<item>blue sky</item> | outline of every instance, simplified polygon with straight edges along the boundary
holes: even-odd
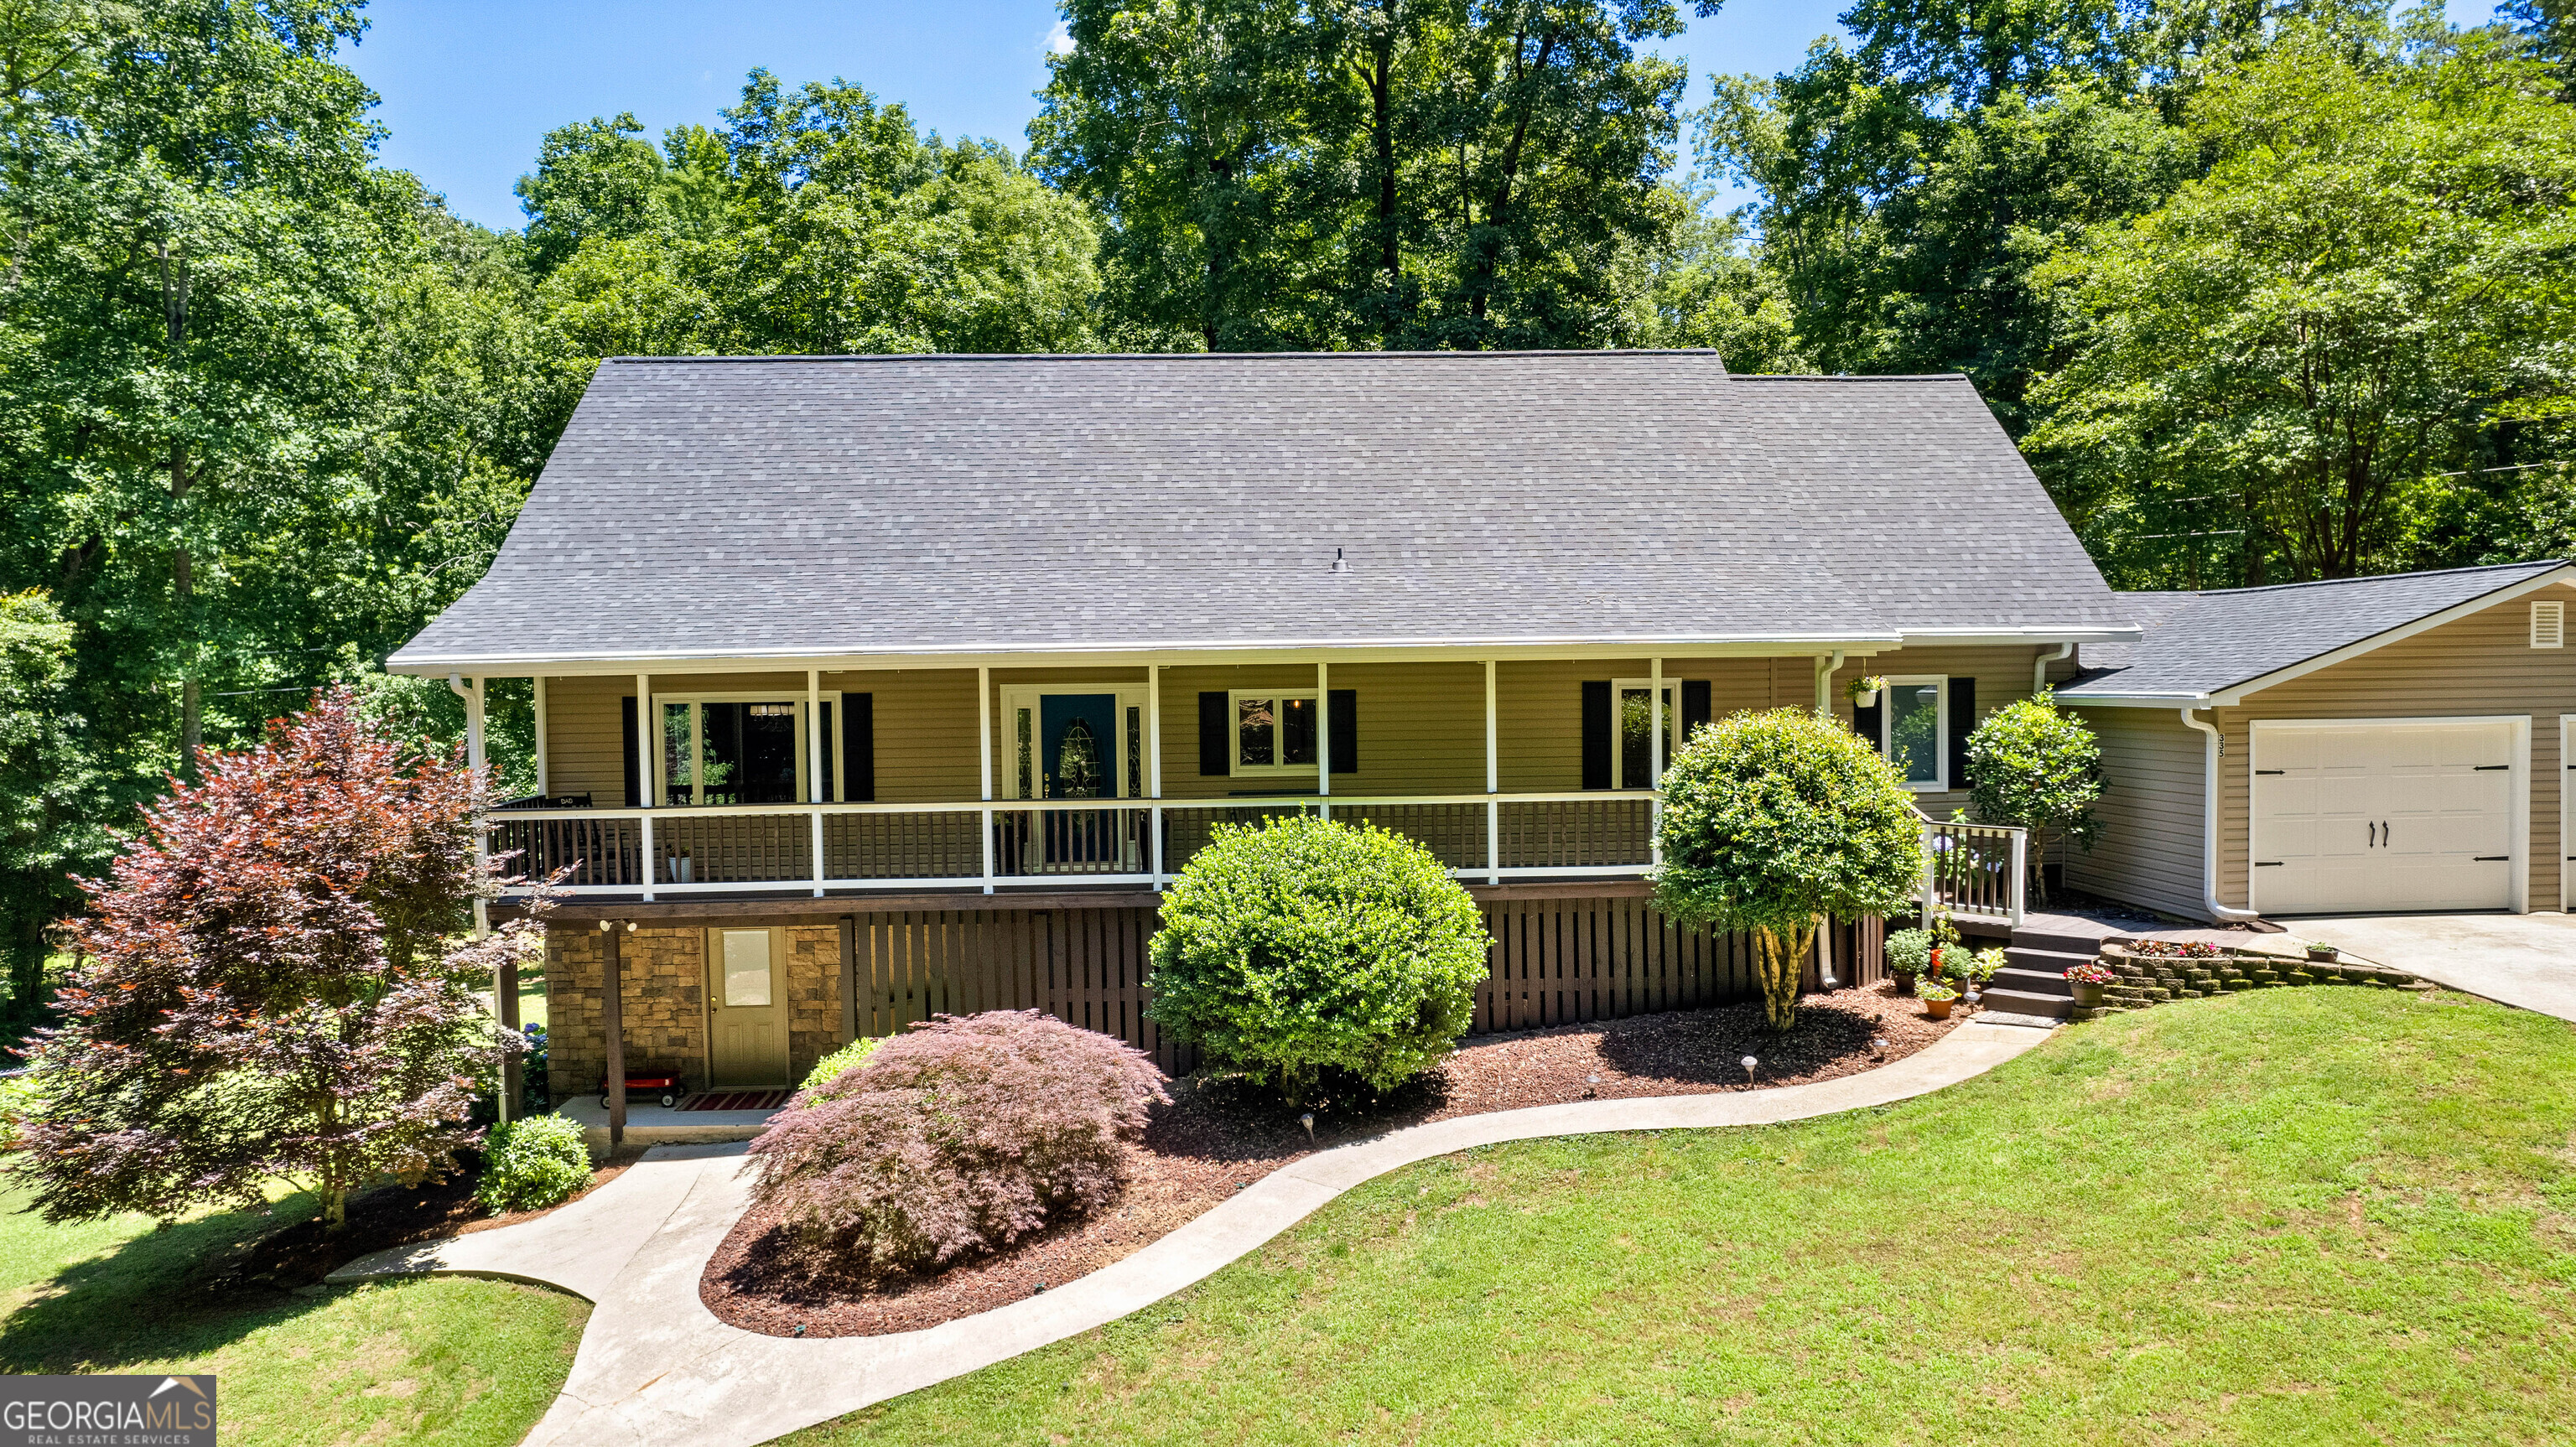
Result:
[[[1019,147],[1045,75],[1043,57],[1059,30],[1052,0],[942,0],[942,4],[804,0],[716,3],[711,0],[373,0],[370,31],[346,59],[383,99],[377,116],[391,129],[381,155],[446,194],[456,212],[488,226],[513,228],[523,220],[511,186],[530,167],[543,132],[568,121],[631,109],[654,135],[673,123],[713,121],[754,66],[768,66],[790,84],[840,77],[907,106],[918,125],[950,135],[990,136]],[[1704,102],[1710,73],[1788,70],[1812,39],[1832,31],[1848,0],[1731,0],[1720,13],[1656,48],[1691,63],[1691,104]],[[2479,0],[2451,0],[2453,19],[2470,23],[2488,12]]]

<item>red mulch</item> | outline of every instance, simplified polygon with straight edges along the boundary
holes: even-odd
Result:
[[[1752,1087],[1769,1088],[1855,1074],[1910,1055],[1943,1036],[1958,1022],[1928,1020],[1919,1001],[1877,985],[1806,997],[1798,1027],[1784,1040],[1764,1027],[1758,1003],[1473,1038],[1436,1072],[1381,1101],[1319,1109],[1313,1142],[1276,1098],[1186,1078],[1168,1083],[1175,1103],[1158,1109],[1133,1157],[1132,1180],[1116,1205],[1098,1215],[1041,1232],[1007,1251],[924,1277],[816,1279],[784,1259],[774,1217],[755,1205],[718,1247],[701,1278],[700,1299],[719,1320],[770,1335],[859,1336],[918,1330],[994,1308],[1076,1279],[1142,1249],[1254,1181],[1310,1152],[1408,1125],[1486,1112],[1585,1099],[1702,1094],[1749,1089],[1740,1059],[1749,1053],[1760,1060]]]

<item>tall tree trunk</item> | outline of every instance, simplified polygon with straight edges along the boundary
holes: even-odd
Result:
[[[1792,929],[1759,928],[1754,931],[1756,973],[1763,992],[1766,1024],[1775,1031],[1785,1032],[1795,1027],[1806,956],[1813,943],[1816,925],[1813,919]]]
[[[1400,276],[1400,260],[1396,218],[1397,184],[1391,128],[1391,63],[1393,40],[1391,32],[1382,32],[1374,41],[1371,84],[1373,141],[1379,176],[1377,211],[1380,247],[1379,265],[1384,279],[1385,311],[1381,321],[1381,345],[1391,350],[1397,345],[1399,333],[1397,311]]]
[[[193,556],[185,540],[174,546],[172,561],[173,596],[181,628],[182,664],[181,776],[192,779],[198,776],[198,757],[202,744],[202,682],[199,672],[193,598]],[[183,350],[188,319],[189,279],[183,246],[175,250],[166,239],[158,245],[159,271],[164,303],[166,340],[174,370],[184,366]],[[190,469],[185,444],[173,442],[168,463],[168,491],[173,503],[174,520],[184,534],[184,519],[179,515],[197,474]]]
[[[1526,97],[1514,95],[1520,109],[1502,155],[1495,191],[1487,206],[1486,226],[1495,232],[1490,245],[1480,245],[1472,262],[1469,298],[1471,316],[1480,321],[1487,317],[1490,295],[1499,271],[1500,231],[1508,224],[1517,172],[1529,129],[1532,106]],[[1524,78],[1545,72],[1558,37],[1553,31],[1542,38],[1534,61],[1525,70],[1520,62],[1526,36],[1516,36],[1514,45],[1513,90],[1517,93]]]

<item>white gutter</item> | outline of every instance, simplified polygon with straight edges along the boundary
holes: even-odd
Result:
[[[2216,896],[2219,850],[2219,766],[2221,747],[2221,733],[2212,723],[2194,717],[2193,708],[2178,710],[2182,723],[2204,734],[2204,866],[2203,870],[2204,906],[2214,920],[2221,924],[2250,922],[2260,918],[2258,911],[2238,909],[2221,904]]]
[[[2032,691],[2035,696],[2047,690],[2047,668],[2052,663],[2065,661],[2073,655],[2076,644],[2070,641],[2061,644],[2053,653],[2041,656],[2034,662],[2034,678]]]

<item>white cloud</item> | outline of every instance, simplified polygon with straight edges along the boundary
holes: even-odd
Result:
[[[1049,53],[1061,55],[1069,53],[1075,49],[1075,42],[1069,31],[1069,23],[1060,17],[1045,41]]]

